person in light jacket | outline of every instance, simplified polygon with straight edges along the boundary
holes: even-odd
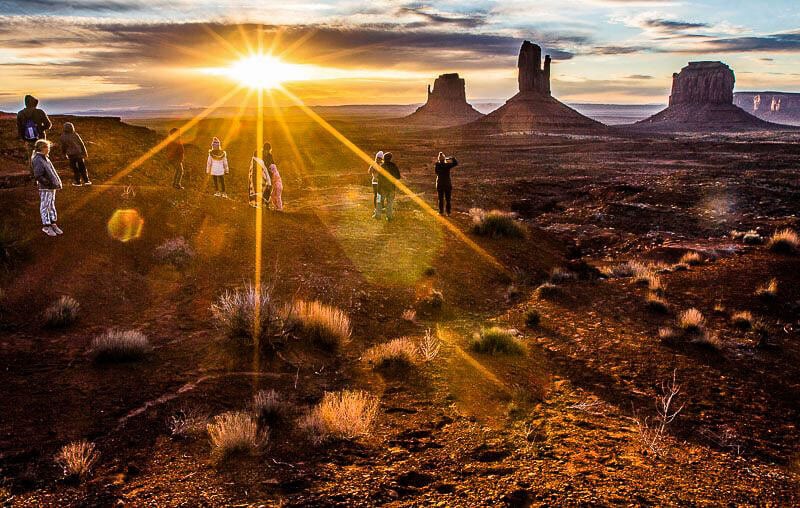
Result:
[[[63,188],[62,182],[51,161],[48,156],[50,151],[50,142],[46,140],[37,140],[34,146],[35,150],[31,162],[32,172],[39,188],[40,200],[40,212],[42,223],[42,231],[49,236],[54,237],[64,233],[57,225],[57,213],[55,205],[55,191]]]
[[[229,173],[229,167],[226,152],[221,149],[221,141],[215,136],[212,141],[211,147],[207,161],[206,173],[212,175],[215,189],[215,196],[227,198],[228,196],[226,192],[224,175]]]
[[[272,209],[283,212],[282,190],[283,190],[282,180],[272,153],[272,148],[270,143],[265,143],[263,147],[264,159],[264,163],[267,167],[271,181],[270,202]]]
[[[69,122],[65,122],[63,129],[63,133],[60,139],[62,152],[66,156],[73,171],[73,186],[92,185],[92,183],[89,179],[85,161],[88,155],[85,145],[80,135],[76,132],[73,124]]]
[[[384,159],[384,151],[378,151],[375,156],[374,163],[370,165],[368,171],[371,177],[372,188],[373,192],[373,209],[374,211],[373,216],[377,215],[378,193],[378,178],[379,168],[383,167]]]

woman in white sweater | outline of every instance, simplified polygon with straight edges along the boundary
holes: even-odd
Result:
[[[214,137],[209,152],[207,163],[207,174],[212,175],[215,189],[215,196],[228,198],[225,186],[224,175],[229,173],[229,167],[226,152],[221,149],[221,141],[216,137]]]

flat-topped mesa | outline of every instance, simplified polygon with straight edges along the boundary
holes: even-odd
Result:
[[[678,73],[673,74],[672,92],[669,101],[670,106],[681,104],[733,104],[733,91],[735,83],[735,76],[733,71],[724,63],[717,61],[702,61],[700,62],[691,62]]]
[[[526,93],[532,92],[549,95],[551,94],[550,83],[550,75],[551,59],[550,55],[545,56],[544,67],[542,67],[542,51],[541,47],[528,41],[524,41],[520,50],[518,61],[519,76],[518,74],[519,92]]]
[[[455,125],[469,122],[484,116],[472,107],[466,100],[465,80],[456,73],[441,74],[434,82],[433,88],[428,84],[427,102],[406,119],[415,122],[423,122],[428,124],[441,126],[448,125]]]

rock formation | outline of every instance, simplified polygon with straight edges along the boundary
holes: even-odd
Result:
[[[796,126],[800,125],[800,93],[770,92],[738,92],[734,94],[734,104],[749,113],[763,120]]]
[[[528,41],[524,41],[520,50],[518,61],[518,76],[519,92],[499,108],[477,121],[470,124],[470,128],[484,128],[505,132],[522,132],[526,133],[560,131],[580,131],[600,129],[604,127],[601,123],[584,116],[560,102],[551,96],[550,80],[551,58],[547,54],[542,63],[542,50],[539,46]]]
[[[429,84],[426,104],[417,109],[414,113],[405,118],[409,121],[415,123],[424,123],[429,125],[444,126],[464,124],[475,120],[483,116],[466,101],[465,80],[456,73],[440,75],[434,82],[433,90]]]
[[[733,104],[735,76],[731,68],[721,62],[704,61],[702,62],[691,62],[678,73],[673,74],[672,91],[669,100],[669,106],[664,110],[636,124],[637,128],[670,131],[712,131],[753,130],[777,127],[750,114]]]

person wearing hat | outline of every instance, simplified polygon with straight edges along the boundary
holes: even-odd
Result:
[[[375,160],[369,167],[368,171],[371,177],[372,188],[373,192],[373,218],[378,218],[378,213],[377,207],[378,201],[378,168],[382,167],[383,163],[384,151],[378,151],[375,156]]]
[[[85,145],[81,137],[76,131],[74,125],[70,122],[65,122],[63,128],[63,133],[60,138],[62,153],[68,160],[70,166],[73,171],[73,186],[92,185],[92,183],[89,179],[88,172],[85,161],[88,155]]]
[[[378,202],[376,208],[375,218],[380,220],[383,209],[385,209],[386,217],[387,221],[393,221],[393,208],[396,192],[396,182],[402,178],[398,167],[393,161],[393,156],[389,151],[384,154],[384,162],[381,170],[378,174]]]
[[[221,149],[221,141],[215,136],[212,141],[211,147],[207,161],[207,174],[212,175],[215,191],[214,196],[228,198],[225,186],[224,175],[229,173],[229,167],[226,152]]]

